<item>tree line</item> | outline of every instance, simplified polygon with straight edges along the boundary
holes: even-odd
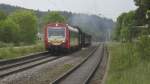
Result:
[[[37,28],[37,18],[34,14],[33,12],[29,11],[16,11],[9,15],[7,15],[3,12],[0,12],[1,16],[0,21],[0,41],[6,43],[16,43],[14,44],[23,43],[28,43],[26,44],[34,43],[36,38]]]
[[[79,26],[83,31],[89,33],[87,34],[93,35],[94,40],[95,39],[98,39],[100,41],[104,41],[106,37],[108,37],[107,31],[112,31],[114,24],[114,22],[110,19],[103,17],[102,17],[95,15],[91,15],[76,13],[68,12],[64,11],[60,11],[54,12],[50,10],[45,12],[42,12],[38,10],[31,10],[19,7],[12,6],[4,4],[0,4],[0,10],[4,11],[7,16],[11,16],[10,15],[18,10],[24,10],[30,12],[28,11],[32,12],[32,14],[36,17],[37,21],[37,28],[36,30],[41,33],[43,33],[44,24],[49,22],[50,19],[53,22],[57,20],[58,18],[62,20],[57,21],[60,22],[64,22],[70,25],[75,26]]]
[[[0,11],[0,42],[8,43],[12,43],[17,45],[20,44],[31,44],[35,43],[37,39],[38,25],[38,20],[37,16],[36,16],[34,11],[24,10],[18,10],[20,11],[16,11],[8,15],[4,12]],[[62,16],[57,12],[52,12],[48,13],[44,18],[43,16],[44,20],[43,25],[48,23],[51,22],[65,22],[65,18]]]
[[[106,37],[109,37],[107,36],[111,34],[108,34],[108,32],[112,31],[114,27],[113,27],[115,24],[112,20],[107,18],[95,15],[90,15],[86,14],[76,13],[64,11],[58,11],[59,14],[63,16],[66,20],[65,22],[70,25],[75,26],[79,26],[83,31],[89,33],[87,34],[93,35],[94,40],[95,39],[99,39],[97,40],[101,41],[105,40]],[[44,17],[45,18],[50,12],[52,12],[51,10],[44,12],[43,12],[39,10],[31,10],[34,11],[35,15],[37,16],[38,22],[38,30],[39,32],[43,32],[43,24],[45,21]],[[0,10],[2,10],[6,12],[7,14],[11,14],[13,12],[17,10],[30,10],[28,9],[27,9],[15,6],[12,6],[4,4],[0,4]]]
[[[118,41],[127,42],[131,42],[135,40],[136,40],[142,36],[147,36],[147,39],[150,34],[150,0],[134,0],[135,4],[138,8],[134,11],[131,11],[127,13],[122,13],[117,19],[116,28],[114,34],[114,39]]]
[[[129,13],[122,13],[117,19],[116,27],[114,33],[113,39],[120,42],[125,43],[130,43],[133,48],[133,56],[138,56],[143,59],[149,61],[150,59],[150,51],[149,53],[150,49],[150,0],[134,0],[135,2],[135,4],[138,8],[136,10],[128,12]]]

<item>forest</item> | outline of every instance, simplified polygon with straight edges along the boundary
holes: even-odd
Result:
[[[31,37],[33,41],[34,41],[35,38],[36,40],[35,33],[39,32],[40,33],[44,32],[43,31],[43,27],[44,29],[45,21],[48,19],[52,19],[49,16],[50,13],[52,12],[56,12],[61,15],[65,18],[65,23],[66,23],[73,26],[78,26],[84,31],[92,35],[94,40],[102,41],[106,40],[106,36],[108,40],[110,36],[109,32],[110,33],[114,27],[115,26],[115,22],[114,22],[110,19],[103,17],[95,15],[83,14],[69,12],[63,11],[53,11],[49,10],[47,11],[43,11],[27,9],[19,7],[12,6],[4,4],[0,4],[0,11],[4,12],[0,14],[4,15],[3,16],[3,17],[8,16],[8,18],[12,18],[16,16],[18,17],[18,19],[23,16],[24,18],[24,19],[22,17],[22,22],[23,20],[25,25],[25,27],[28,21],[24,21],[27,20],[25,17],[29,15],[30,16],[35,20],[28,24],[34,24],[32,28],[31,26],[27,31],[22,30],[25,32],[29,31],[30,30],[35,32],[33,37]],[[24,29],[27,27],[22,28],[20,27],[18,28]],[[56,16],[54,15],[54,17],[58,17]],[[19,12],[19,14],[15,14],[17,13],[18,13]],[[14,15],[14,12],[17,12],[15,13]],[[22,14],[20,14],[21,13],[22,11]],[[27,19],[29,20],[30,18]],[[22,25],[21,23],[20,25]],[[33,28],[33,30],[31,29]],[[3,34],[2,36],[4,36]],[[20,38],[22,38],[21,36]],[[32,43],[31,41],[30,43]],[[6,14],[3,14],[4,13]],[[24,14],[26,15],[23,15]]]

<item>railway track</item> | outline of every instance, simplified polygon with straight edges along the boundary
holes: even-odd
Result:
[[[32,55],[20,58],[9,60],[0,61],[0,78],[13,74],[19,72],[23,71],[36,66],[43,64],[48,62],[53,61],[61,57],[51,56],[48,52],[44,52],[42,53],[34,54]]]
[[[98,68],[103,58],[104,54],[104,45],[100,46],[96,47],[98,48],[93,49],[93,50],[81,63],[77,65],[67,72],[61,76],[57,79],[50,83],[51,84],[88,84],[90,80],[91,79]]]

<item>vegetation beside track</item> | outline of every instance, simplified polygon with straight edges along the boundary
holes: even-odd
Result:
[[[11,59],[22,56],[27,55],[33,53],[40,52],[44,51],[44,43],[43,45],[40,41],[40,43],[37,43],[33,45],[27,46],[21,46],[17,47],[12,45],[5,47],[0,48],[0,59]]]
[[[137,7],[137,9],[129,12],[123,13],[117,18],[116,27],[114,31],[113,37],[113,40],[121,43],[113,43],[109,44],[110,61],[109,66],[108,76],[106,82],[106,84],[149,84],[150,82],[149,77],[150,79],[150,8],[150,0],[134,0],[135,4]]]
[[[149,42],[150,41],[145,41],[143,44],[144,39],[140,42],[136,43],[110,43],[108,44],[110,56],[110,60],[109,65],[108,75],[105,83],[108,84],[149,84],[150,80],[149,81],[150,75],[149,75],[150,73],[150,51],[149,53],[150,48],[150,44],[148,43],[146,44],[145,42]]]

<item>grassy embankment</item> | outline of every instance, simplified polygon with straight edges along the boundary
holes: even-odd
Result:
[[[27,55],[31,53],[40,52],[44,51],[44,47],[43,43],[40,42],[33,45],[27,46],[22,46],[16,47],[10,44],[9,43],[6,47],[5,43],[4,45],[1,45],[0,50],[0,59],[10,59],[22,56]]]
[[[147,42],[147,44],[142,44],[141,43],[140,47],[135,43],[123,43],[125,44],[119,43],[112,43],[108,44],[110,56],[109,68],[108,73],[107,80],[106,78],[105,84],[150,84],[150,45],[147,45],[150,43]]]

